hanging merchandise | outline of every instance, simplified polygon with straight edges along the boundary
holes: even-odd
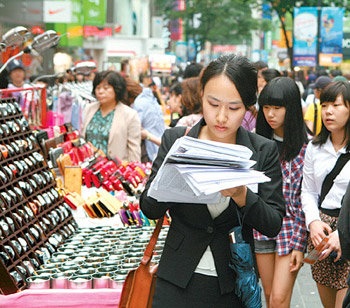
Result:
[[[13,97],[17,99],[21,107],[21,111],[27,119],[29,124],[31,128],[39,128],[46,127],[47,123],[46,97],[46,88],[41,86],[34,86],[30,87],[23,88],[1,89],[0,92],[0,98]]]
[[[82,121],[82,116],[84,108],[86,104],[96,100],[92,94],[92,82],[89,81],[77,83],[73,82],[56,85],[47,88],[47,98],[49,111],[48,112],[47,127],[60,126],[66,123],[71,123],[75,129],[80,130]]]

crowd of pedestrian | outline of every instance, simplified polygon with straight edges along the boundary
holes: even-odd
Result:
[[[75,76],[77,82],[93,78],[93,90],[96,100],[85,108],[81,133],[84,138],[109,156],[131,161],[153,161],[152,174],[141,199],[141,207],[147,217],[159,218],[169,209],[172,222],[159,267],[153,307],[188,307],[200,303],[200,307],[232,307],[244,307],[235,291],[232,270],[229,266],[227,232],[242,219],[244,240],[250,243],[268,307],[289,307],[296,278],[303,263],[304,255],[319,245],[325,237],[328,241],[318,261],[311,266],[312,272],[323,306],[327,308],[349,307],[349,298],[345,299],[348,288],[350,232],[349,224],[350,138],[350,83],[340,70],[299,72],[296,76],[270,68],[263,62],[252,63],[243,56],[221,56],[204,68],[198,64],[189,64],[180,80],[174,80],[169,87],[166,103],[151,75],[143,75],[138,81],[115,71],[96,72],[88,77]],[[182,126],[192,128],[187,135],[201,139],[243,145],[251,149],[257,168],[271,178],[271,182],[260,184],[258,189],[242,186],[222,191],[222,200],[217,205],[160,203],[148,196],[147,191],[173,142],[183,135]],[[13,62],[9,69],[9,88],[26,87],[23,68],[19,62]],[[170,113],[170,123],[164,124],[164,111]]]

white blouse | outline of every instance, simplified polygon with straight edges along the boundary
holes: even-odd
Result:
[[[307,147],[304,161],[302,187],[301,196],[302,208],[305,214],[307,229],[310,223],[315,220],[321,220],[320,217],[318,207],[318,200],[321,193],[322,184],[325,178],[335,166],[337,160],[340,155],[346,153],[346,146],[336,152],[329,137],[323,146],[315,145],[310,142]],[[348,161],[336,178],[332,187],[322,203],[322,207],[326,209],[337,209],[341,208],[341,201],[344,195],[350,179],[350,161]]]
[[[208,246],[199,262],[195,271],[197,273],[209,276],[217,276],[214,259],[213,256],[210,246]],[[229,205],[230,198],[228,197],[224,197],[222,196],[219,202],[220,203],[212,204],[208,204],[207,206],[212,218],[214,219],[220,215]]]

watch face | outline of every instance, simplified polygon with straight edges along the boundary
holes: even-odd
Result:
[[[10,228],[11,231],[14,232],[15,232],[15,225],[13,219],[7,216],[6,218],[5,216],[5,219]]]
[[[39,249],[35,251],[35,254],[41,264],[45,263],[44,262],[44,256],[43,258],[44,253],[40,250]]]
[[[49,172],[45,171],[43,172],[42,173],[42,174],[45,179],[47,184],[49,184],[51,182],[51,178],[49,174]]]
[[[59,194],[55,188],[51,188],[51,190],[50,190],[52,195],[54,196],[55,200],[58,200],[59,198]]]
[[[13,173],[11,169],[7,166],[3,166],[3,170],[4,170],[6,175],[8,179],[8,181],[11,181],[13,178]]]
[[[10,157],[15,155],[16,154],[14,149],[13,148],[10,144],[7,144],[6,147],[8,151],[8,154]]]
[[[18,102],[17,101],[13,101],[12,103],[15,107],[16,111],[16,113],[21,113],[22,111],[22,110]]]
[[[6,106],[6,104],[5,103],[1,103],[0,106],[0,112],[3,117],[4,117],[8,116],[8,112]]]
[[[9,256],[4,252],[0,252],[0,259],[6,267],[9,266],[11,261],[10,260]]]
[[[14,203],[18,202],[18,197],[14,192],[14,191],[9,189],[8,192],[8,193],[12,199],[13,204],[16,204]]]
[[[36,259],[32,258],[30,258],[31,263],[33,264],[34,268],[37,268],[35,269],[39,268],[40,264],[39,263]]]
[[[35,240],[33,236],[28,232],[26,232],[25,235],[26,239],[27,239],[31,246],[34,246],[35,242]]]
[[[35,152],[32,154],[33,156],[40,164],[44,162],[44,157],[39,153],[37,152]]]
[[[23,174],[25,170],[25,169],[21,162],[19,161],[15,161],[14,164],[15,165],[19,176],[23,175]]]
[[[42,180],[43,186],[46,186],[48,184],[47,179],[44,174],[44,173],[38,175],[40,176]]]
[[[0,144],[0,150],[2,157],[0,158],[5,159],[8,157],[9,153],[7,146],[3,144]]]
[[[8,180],[7,177],[4,172],[0,170],[0,178],[2,182],[2,183],[6,184]]]
[[[33,150],[35,146],[34,142],[28,137],[26,139],[28,147],[28,150]]]
[[[29,230],[29,231],[35,239],[37,241],[40,239],[40,235],[37,229],[33,227],[32,226]]]
[[[21,189],[17,187],[14,187],[14,190],[18,197],[19,197],[19,202],[21,199],[22,201],[24,197]]]
[[[47,215],[50,220],[52,225],[55,227],[57,224],[57,223],[53,215],[51,213]]]
[[[36,163],[32,163],[34,162],[29,158],[25,158],[24,161],[30,170],[32,170],[34,168],[35,164]]]
[[[28,179],[28,182],[34,190],[37,190],[38,189],[38,185],[34,179]]]
[[[20,154],[21,152],[20,153],[20,148],[18,146],[16,142],[11,142],[11,145],[14,150],[16,154]]]
[[[43,207],[48,205],[46,201],[42,195],[38,195],[37,198],[37,200],[41,203],[41,207],[42,205]]]
[[[22,262],[24,263],[23,264],[25,268],[26,268],[30,275],[33,275],[35,271],[34,267],[33,266],[30,261],[26,260]]]
[[[43,224],[44,223],[47,227],[48,229],[52,230],[53,228],[53,227],[50,220],[45,217],[42,217]]]
[[[51,243],[50,241],[50,237],[48,241],[48,243],[45,243],[45,247],[47,248],[51,255],[54,253],[55,253],[55,249]]]
[[[60,222],[60,217],[56,210],[52,210],[51,213],[53,216],[57,224],[58,223]]]
[[[1,127],[3,131],[5,136],[11,135],[10,134],[10,127],[9,129],[8,125],[4,124],[1,124]]]
[[[30,206],[25,206],[25,209],[31,220],[34,219],[34,214]]]
[[[22,251],[22,247],[17,240],[12,240],[10,241],[12,245],[19,255],[21,255]]]
[[[1,211],[5,211],[7,208],[5,201],[1,198],[0,199],[0,209]]]
[[[53,204],[52,199],[50,197],[48,191],[47,193],[43,193],[43,197],[45,200],[46,204],[50,206],[51,205]]]
[[[23,279],[20,274],[16,271],[11,271],[10,274],[16,285],[20,285],[23,281]]]
[[[16,114],[16,110],[14,106],[11,104],[6,104],[6,108],[8,113],[11,115],[12,115]]]
[[[12,213],[12,216],[17,223],[19,227],[22,227],[23,225],[23,218],[17,213]]]
[[[16,140],[17,145],[19,148],[21,153],[23,153],[26,149],[27,151],[28,145],[28,144],[25,140],[21,139],[20,140]]]
[[[42,221],[40,221],[39,224],[41,228],[44,232],[47,232],[48,230],[48,228],[46,224]]]
[[[29,185],[28,183],[23,181],[19,181],[18,184],[21,189],[22,189],[26,196],[30,196],[29,195],[28,187]]]
[[[39,174],[35,173],[37,174],[33,174],[33,179],[35,180],[39,187],[43,187],[44,185],[43,181],[43,177]]]
[[[15,252],[13,248],[12,247],[8,245],[4,245],[4,247],[7,253],[10,257],[13,261],[15,258]]]
[[[28,249],[28,245],[24,238],[20,237],[18,237],[18,241],[23,249],[23,252],[26,252]]]
[[[21,209],[16,210],[18,211],[19,215],[23,218],[26,223],[28,223],[30,219],[28,214],[25,210]]]
[[[2,235],[9,236],[10,234],[10,228],[7,222],[4,221],[6,220],[0,220],[0,226],[2,229],[3,230]]]
[[[52,195],[51,191],[49,191],[46,193],[49,198],[51,203],[53,203],[55,201],[55,197]]]
[[[21,121],[21,125],[27,129],[28,127],[29,129],[29,125],[27,121],[24,116],[19,120]]]

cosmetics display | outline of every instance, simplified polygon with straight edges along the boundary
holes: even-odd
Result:
[[[29,289],[84,289],[121,288],[128,272],[133,269],[138,267],[142,257],[153,231],[153,227],[135,228],[137,227],[124,228],[102,227],[97,227],[93,228],[82,228],[75,232],[76,233],[58,247],[57,252],[38,270],[34,271],[32,276],[28,277],[27,281]],[[164,225],[159,237],[152,260],[155,264],[159,261],[167,233],[168,227]]]
[[[26,279],[31,276],[41,265],[46,263],[56,251],[59,245],[73,234],[78,227],[72,217],[69,206],[55,188],[56,184],[53,174],[47,166],[36,139],[30,129],[27,121],[22,114],[19,104],[13,98],[5,98],[0,100],[0,277],[0,289],[3,294],[8,294],[16,292],[26,287]]]

